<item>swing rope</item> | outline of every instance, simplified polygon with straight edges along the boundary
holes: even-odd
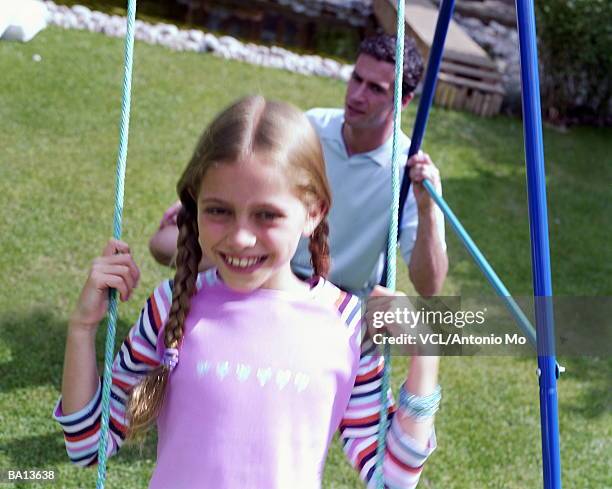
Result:
[[[404,0],[398,0],[397,5],[397,28],[394,93],[394,121],[392,145],[392,197],[391,218],[387,243],[387,259],[388,267],[385,286],[394,292],[396,288],[396,266],[398,231],[400,184],[399,174],[400,158],[397,148],[401,129],[402,80],[403,76],[404,40]],[[386,436],[388,429],[388,400],[387,393],[389,389],[391,370],[391,357],[389,344],[385,341],[384,352],[385,363],[381,391],[380,430],[379,428],[376,458],[376,465],[377,489],[384,489],[385,485],[383,471],[383,465],[386,442]]]
[[[125,45],[125,55],[119,142],[116,173],[115,198],[113,233],[115,239],[121,239],[125,173],[126,167],[129,132],[129,126],[131,91],[136,0],[128,0],[127,27]],[[115,335],[117,316],[117,294],[115,289],[110,289],[109,294],[109,307],[107,325],[101,408],[102,414],[100,434],[98,449],[98,467],[96,489],[104,489],[106,475],[107,442],[110,412],[110,392],[112,376],[112,366],[114,358]]]

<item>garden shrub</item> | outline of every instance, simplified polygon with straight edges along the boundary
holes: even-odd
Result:
[[[536,0],[536,17],[538,25],[539,49],[541,68],[541,89],[543,108],[547,117],[555,122],[570,123],[612,124],[612,0]]]

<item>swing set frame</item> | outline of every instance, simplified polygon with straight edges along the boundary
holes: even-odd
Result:
[[[535,16],[533,0],[516,0],[517,24],[519,36],[524,140],[532,263],[532,276],[536,324],[535,330],[442,197],[438,195],[429,181],[425,180],[424,185],[496,292],[508,308],[518,325],[537,352],[538,367],[536,371],[539,383],[540,414],[542,450],[543,484],[544,489],[561,489],[561,473],[558,410],[557,380],[564,369],[558,365],[556,360],[550,255],[541,113]],[[423,87],[412,135],[409,157],[417,153],[423,140],[429,113],[433,100],[446,36],[454,8],[455,0],[442,0],[440,7]],[[398,206],[395,212],[400,223],[410,184],[409,173],[405,171],[401,186]],[[397,23],[398,43],[403,42],[404,0],[397,2]],[[389,238],[390,248],[397,240],[397,232]],[[394,289],[394,277],[386,282]],[[402,60],[396,58],[396,64],[402,66]],[[384,355],[390,360],[388,348]],[[386,361],[386,369],[391,369]],[[396,244],[392,247],[395,254]]]

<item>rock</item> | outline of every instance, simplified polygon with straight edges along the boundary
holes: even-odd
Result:
[[[105,24],[110,21],[110,17],[109,15],[102,12],[93,11],[91,15],[91,19],[95,22],[99,24]]]
[[[515,8],[498,0],[486,0],[482,2],[478,1],[462,0],[457,0],[455,10],[463,16],[477,18],[485,22],[493,20],[513,28],[516,24]]]
[[[73,12],[69,12],[64,15],[61,23],[62,27],[72,29],[77,29],[81,26],[77,17]]]
[[[284,68],[285,66],[284,61],[282,57],[275,56],[270,58],[270,62],[269,67],[278,68]]]
[[[78,17],[76,18],[85,19],[91,17],[92,11],[88,8],[84,6],[80,5],[74,5],[71,10]]]
[[[170,24],[166,24],[162,23],[155,26],[158,33],[163,36],[174,36],[179,34],[179,30],[177,26]]]
[[[515,27],[515,20],[508,22],[502,21],[491,15],[483,15],[478,18],[468,17],[470,9],[462,9],[460,15],[456,15],[456,20],[479,45],[492,57],[499,69],[507,96],[515,100],[517,92],[520,100],[520,76],[518,34]],[[514,7],[507,2],[487,0],[485,2],[462,0],[462,5],[469,4],[477,8],[493,10],[503,3],[505,8],[510,8],[514,16]]]
[[[340,69],[339,74],[340,79],[345,80],[343,81],[348,81],[352,75],[353,69],[354,69],[354,65],[345,65]]]
[[[219,43],[222,45],[229,47],[240,47],[243,45],[238,40],[230,36],[223,36],[219,38]]]
[[[465,27],[470,30],[479,30],[484,28],[485,24],[480,20],[475,18],[466,17],[459,21],[461,25]]]
[[[217,38],[211,34],[205,34],[204,37],[204,44],[207,50],[211,51],[215,51],[219,48],[220,44]]]
[[[51,15],[50,19],[50,23],[54,25],[60,26],[64,25],[61,23],[63,22],[64,14],[63,15],[60,11],[56,11]]]
[[[222,58],[243,60],[252,64],[288,70],[307,75],[317,75],[347,80],[352,73],[353,65],[343,65],[336,61],[315,55],[299,55],[288,50],[277,46],[268,47],[249,43],[245,44],[230,36],[217,37],[194,29],[182,30],[171,24],[162,23],[151,25],[141,20],[135,20],[135,39],[151,44],[160,44],[177,51],[211,52]],[[86,29],[103,33],[108,36],[117,37],[125,36],[127,28],[126,19],[115,15],[110,16],[76,4],[72,9],[63,5],[58,5],[49,0],[45,2],[49,12],[49,22],[69,29]]]
[[[193,41],[199,44],[201,44],[204,40],[204,33],[201,31],[193,29],[187,31],[189,40]]]

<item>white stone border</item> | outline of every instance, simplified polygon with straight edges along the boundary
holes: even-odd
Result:
[[[209,52],[221,58],[238,60],[261,66],[283,69],[302,74],[334,78],[347,81],[352,73],[353,65],[346,65],[334,60],[315,55],[300,55],[276,46],[269,47],[250,43],[245,44],[230,36],[218,37],[195,29],[183,30],[174,25],[162,23],[153,25],[136,19],[135,28],[135,39],[146,43],[162,45],[176,51]],[[78,29],[101,33],[113,37],[124,37],[126,33],[126,18],[91,10],[84,6],[76,5],[72,7],[58,5],[49,0],[45,3],[49,11],[48,23],[67,29]]]

